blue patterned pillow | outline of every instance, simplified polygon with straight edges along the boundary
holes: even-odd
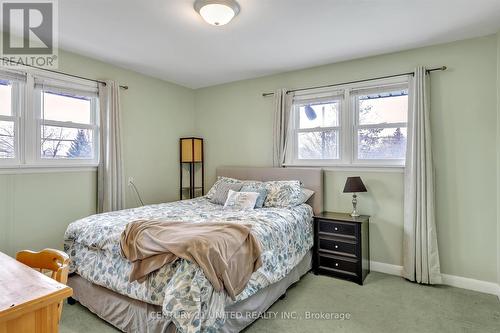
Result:
[[[300,181],[270,181],[264,183],[266,189],[268,193],[266,199],[264,203],[264,207],[292,207],[300,204],[302,199],[302,191]]]
[[[263,183],[259,184],[256,183],[248,184],[245,183],[241,189],[240,192],[255,192],[259,194],[255,206],[255,208],[262,208],[264,204],[265,200],[267,196],[267,191]]]

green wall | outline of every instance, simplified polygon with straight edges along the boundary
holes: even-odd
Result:
[[[497,221],[497,191],[495,186],[497,174],[496,169],[497,130],[496,125],[497,95],[497,35],[346,62],[200,89],[196,91],[196,131],[206,139],[207,173],[208,184],[214,182],[216,166],[241,165],[267,166],[272,164],[272,98],[263,98],[260,94],[280,88],[297,88],[367,78],[412,70],[417,65],[433,66],[448,65],[449,71],[432,73],[432,124],[435,167],[438,241],[443,273],[488,281],[497,281],[497,236],[495,232]],[[399,172],[348,171],[326,170],[325,207],[330,210],[349,211],[350,197],[341,193],[345,178],[350,175],[361,175],[370,191],[360,196],[360,211],[372,216],[370,231],[371,258],[375,261],[397,265],[402,265],[403,207],[403,174]]]
[[[500,195],[500,136],[500,33],[493,36],[334,64],[201,89],[195,91],[67,52],[60,52],[60,69],[75,74],[102,79],[113,79],[131,88],[122,92],[124,147],[126,177],[133,176],[147,204],[176,200],[178,187],[178,137],[197,133],[206,139],[207,186],[215,180],[215,167],[226,165],[268,166],[272,164],[272,98],[263,98],[260,93],[282,88],[295,88],[361,79],[376,76],[409,71],[417,65],[435,66],[448,65],[449,71],[432,73],[432,126],[436,179],[438,240],[443,273],[489,281],[500,281],[500,257],[497,253],[500,245]],[[93,171],[23,174],[0,174],[0,251],[14,254],[17,250],[26,248],[61,247],[62,236],[68,223],[94,213],[96,208],[96,175]],[[329,210],[350,211],[350,196],[341,193],[345,177],[361,174],[370,192],[360,195],[360,212],[372,215],[370,243],[372,260],[397,265],[402,264],[403,170],[377,170],[327,169],[325,183],[325,207]],[[135,196],[127,189],[127,207],[137,206]]]
[[[500,283],[500,30],[497,34],[497,252],[497,265],[498,273],[497,276],[499,285]]]
[[[194,94],[193,90],[126,70],[101,62],[66,52],[59,52],[59,69],[66,72],[91,78],[110,79],[129,86],[129,90],[122,90],[122,115],[124,158],[126,177],[133,176],[146,204],[176,200],[178,196],[178,137],[192,134],[194,123]],[[61,248],[64,230],[69,223],[79,218],[93,214],[96,210],[96,171],[23,174],[2,174],[0,168],[0,251],[12,254],[21,249],[40,249],[46,247]],[[128,207],[136,206],[137,202],[133,193],[127,187],[126,200]]]

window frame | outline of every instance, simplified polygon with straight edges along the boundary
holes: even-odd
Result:
[[[411,116],[411,100],[410,77],[406,75],[387,79],[373,80],[338,86],[334,88],[323,88],[301,94],[297,93],[294,97],[291,108],[291,128],[288,141],[291,144],[287,148],[287,157],[285,166],[316,167],[361,167],[384,168],[405,167],[405,159],[358,159],[358,147],[359,107],[357,104],[358,91],[363,90],[369,90],[375,92],[386,92],[392,89],[408,89],[408,110],[407,119],[409,120]],[[307,102],[312,102],[325,99],[325,94],[335,94],[340,98],[339,109],[339,159],[298,159],[298,129],[299,106]],[[388,128],[399,127],[403,127],[408,128],[408,122],[406,123],[393,123],[389,124]],[[308,131],[318,131],[318,128],[312,128]],[[375,127],[380,128],[385,126],[374,125]],[[360,125],[363,127],[373,125]]]
[[[98,166],[99,146],[99,131],[98,108],[98,98],[90,96],[90,124],[77,123],[73,122],[52,120],[42,119],[42,112],[43,108],[42,101],[42,94],[46,91],[50,91],[50,89],[43,89],[35,87],[34,90],[34,106],[35,124],[36,130],[34,147],[36,152],[30,162],[35,165],[52,166],[70,165],[87,166]],[[67,128],[82,129],[88,129],[93,131],[92,139],[93,143],[92,147],[93,155],[91,159],[77,158],[43,158],[41,153],[42,137],[42,126],[51,126]]]
[[[20,82],[5,78],[4,80],[10,82],[12,87],[11,94],[11,116],[0,115],[0,121],[13,122],[14,126],[14,158],[0,158],[0,166],[14,166],[19,164],[22,160],[22,153],[20,147],[20,138],[22,134],[22,106],[24,98],[24,89],[22,89]],[[0,72],[0,79],[4,79],[3,78]]]
[[[99,102],[96,83],[81,79],[69,77],[63,75],[30,68],[25,68],[17,72],[27,75],[23,87],[19,84],[20,93],[17,111],[17,129],[15,138],[17,153],[15,159],[0,158],[0,169],[33,169],[40,168],[45,169],[88,168],[94,169],[99,165],[100,151],[100,129]],[[95,96],[91,96],[91,124],[82,124],[70,122],[47,120],[41,118],[41,89],[35,86],[35,80],[45,80],[65,85],[56,89],[61,91],[66,90],[74,92],[85,92],[90,95],[88,91],[95,90]],[[93,129],[93,155],[91,159],[41,158],[41,128],[42,124],[59,126],[71,128]],[[48,90],[53,86],[47,84]]]
[[[381,87],[375,87],[366,93],[373,94],[387,92],[391,90],[408,90],[408,101],[407,122],[389,123],[381,123],[365,125],[360,125],[359,120],[359,96],[363,96],[365,94],[352,94],[352,101],[353,121],[352,132],[352,157],[353,165],[366,165],[389,166],[405,166],[406,158],[400,159],[360,159],[358,155],[358,129],[381,128],[385,129],[388,128],[408,128],[408,122],[410,109],[409,104],[410,106],[409,89],[408,84],[391,84],[389,85],[385,85]]]
[[[292,121],[293,141],[292,145],[293,149],[293,158],[294,164],[305,163],[310,164],[314,164],[318,161],[325,161],[332,164],[337,163],[342,160],[344,153],[342,150],[343,134],[342,124],[343,118],[342,112],[343,96],[339,94],[314,100],[317,102],[321,101],[326,102],[331,102],[335,101],[338,102],[338,126],[308,128],[300,128],[300,106],[306,105],[312,101],[311,99],[300,100],[300,102],[296,104],[294,103],[292,107]],[[298,159],[298,141],[299,133],[322,132],[329,132],[332,131],[338,131],[338,159]]]

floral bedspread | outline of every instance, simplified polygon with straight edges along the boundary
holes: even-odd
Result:
[[[71,223],[66,230],[64,248],[71,258],[70,272],[74,272],[95,284],[105,287],[123,295],[149,303],[162,306],[163,315],[174,322],[180,332],[186,333],[197,332],[215,332],[225,323],[224,312],[226,305],[233,302],[224,291],[220,292],[215,291],[198,266],[185,260],[178,260],[149,275],[146,281],[142,283],[127,281],[133,265],[121,256],[119,242],[121,233],[128,222],[140,219],[149,219],[171,221],[185,221],[190,223],[209,222],[228,222],[252,224],[252,231],[261,244],[263,266],[253,274],[245,290],[237,297],[236,302],[247,298],[263,288],[282,279],[297,265],[313,245],[312,208],[305,204],[290,208],[265,208],[250,210],[224,209],[223,206],[210,203],[205,197],[195,199],[148,206],[90,216]]]

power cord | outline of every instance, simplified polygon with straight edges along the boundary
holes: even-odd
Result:
[[[141,204],[141,206],[144,206],[144,203],[138,190],[135,184],[134,183],[133,179],[129,179],[128,184],[128,185],[132,187],[132,188],[135,192]]]

